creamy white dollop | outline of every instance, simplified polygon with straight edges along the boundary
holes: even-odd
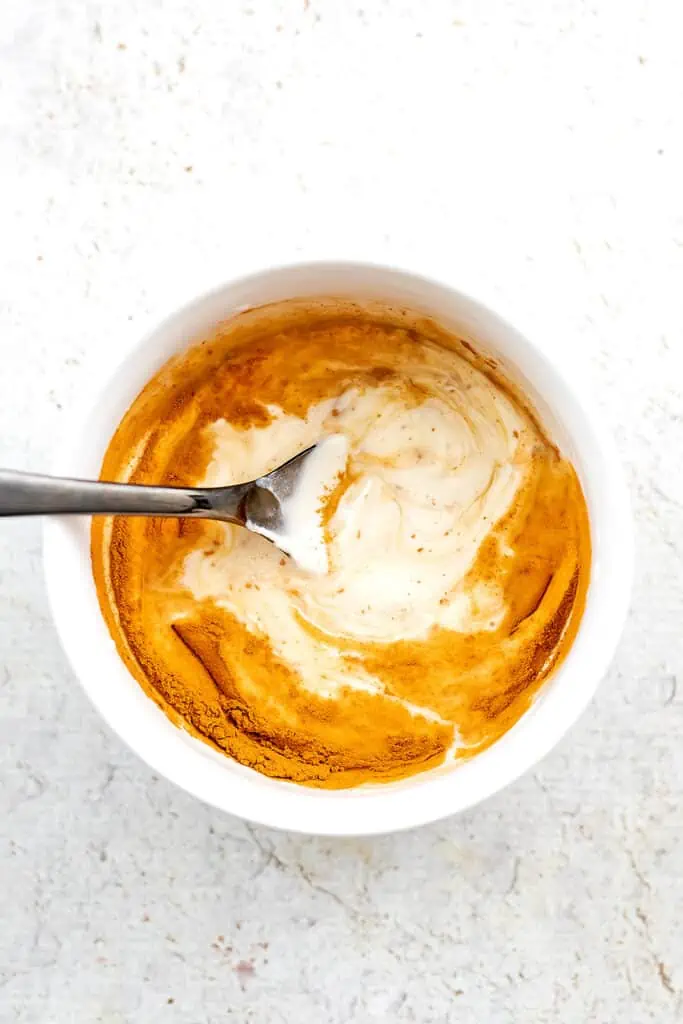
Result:
[[[449,356],[447,371],[439,365],[416,367],[410,376],[410,389],[391,383],[346,391],[339,399],[320,401],[301,419],[270,406],[270,424],[243,429],[222,420],[213,424],[214,456],[202,483],[211,486],[261,476],[327,435],[336,440],[322,445],[300,496],[300,527],[297,532],[296,513],[289,522],[290,537],[302,564],[321,538],[324,504],[341,478],[344,484],[340,498],[325,526],[324,561],[308,559],[309,570],[285,556],[264,539],[227,524],[219,550],[193,552],[185,559],[184,582],[197,599],[209,598],[222,605],[248,627],[267,636],[275,653],[299,672],[305,685],[331,695],[342,684],[374,689],[378,685],[335,646],[335,639],[386,642],[424,637],[434,625],[463,632],[497,629],[505,613],[503,593],[497,583],[465,579],[484,540],[511,506],[528,470],[535,438],[531,423],[500,386],[465,360]]]

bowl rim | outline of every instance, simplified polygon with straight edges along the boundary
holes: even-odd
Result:
[[[253,822],[289,831],[322,835],[372,835],[412,828],[461,812],[506,787],[543,758],[561,739],[589,703],[612,658],[629,608],[633,568],[633,535],[629,496],[615,444],[570,369],[542,346],[533,343],[488,306],[442,280],[399,267],[353,260],[318,260],[270,265],[227,281],[177,308],[98,373],[98,381],[71,416],[51,469],[57,474],[78,473],[75,454],[106,392],[132,366],[143,364],[141,355],[206,309],[228,300],[229,295],[267,280],[305,279],[307,275],[373,275],[440,296],[487,319],[534,362],[576,417],[575,429],[563,425],[593,467],[586,477],[600,496],[595,508],[589,508],[593,555],[586,605],[577,634],[561,666],[543,687],[539,697],[510,730],[490,748],[454,768],[415,775],[404,781],[345,790],[322,790],[270,779],[233,762],[176,727],[143,691],[122,662],[96,605],[106,639],[88,612],[84,619],[75,614],[85,609],[88,581],[83,579],[82,526],[67,517],[45,519],[43,531],[43,565],[50,609],[63,649],[79,681],[105,721],[135,753],[155,771],[204,802]],[[100,678],[103,663],[108,682],[120,687],[122,672],[138,691],[136,701],[126,692],[125,705]],[[90,598],[96,601],[87,545]],[[126,404],[133,401],[141,385],[132,386]],[[108,441],[119,420],[111,423]]]

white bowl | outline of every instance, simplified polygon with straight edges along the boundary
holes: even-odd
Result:
[[[314,263],[266,270],[222,286],[175,313],[126,356],[84,414],[77,416],[60,450],[53,472],[96,479],[111,435],[137,394],[167,359],[223,319],[245,308],[293,297],[334,296],[391,302],[425,312],[503,363],[533,401],[551,435],[577,468],[588,504],[593,548],[591,576],[583,619],[569,654],[516,725],[490,748],[466,762],[396,782],[339,791],[318,790],[265,777],[232,761],[173,725],[136,682],[122,662],[101,616],[91,570],[88,519],[56,518],[46,521],[44,540],[45,571],[52,612],[63,646],[81,683],[106,721],[154,770],[209,804],[258,823],[308,833],[346,835],[380,833],[420,825],[460,811],[495,793],[531,767],[555,745],[590,701],[615,649],[629,604],[633,556],[629,500],[614,447],[574,387],[549,357],[491,311],[448,286],[403,271],[358,263]]]

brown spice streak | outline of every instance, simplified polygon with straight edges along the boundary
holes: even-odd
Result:
[[[538,432],[533,469],[505,517],[493,526],[463,584],[492,579],[504,589],[506,615],[498,628],[468,635],[435,627],[425,640],[378,644],[323,638],[379,681],[377,694],[349,688],[333,700],[312,693],[291,667],[276,657],[266,638],[249,630],[231,614],[209,601],[198,602],[179,584],[183,560],[189,551],[219,544],[222,528],[210,522],[140,519],[93,520],[92,563],[101,608],[121,656],[143,688],[175,722],[239,762],[272,777],[330,789],[395,779],[440,765],[457,734],[459,757],[468,756],[489,746],[517,721],[565,655],[580,623],[589,576],[590,539],[585,501],[574,469],[543,436],[532,409],[528,418]],[[311,404],[356,387],[390,386],[404,359],[415,358],[416,348],[435,344],[456,350],[521,403],[518,391],[467,342],[459,341],[425,318],[379,306],[300,301],[244,314],[218,328],[211,337],[170,361],[142,391],[123,419],[104,458],[101,479],[193,485],[201,479],[213,454],[207,426],[221,418],[242,429],[270,422],[269,404],[303,417]],[[346,472],[326,501],[322,516],[326,528],[353,477]],[[401,700],[429,709],[433,716],[410,713]],[[407,390],[418,407],[425,398],[420,386]]]

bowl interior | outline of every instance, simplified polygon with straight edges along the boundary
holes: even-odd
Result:
[[[248,819],[281,828],[321,834],[369,834],[415,826],[464,809],[503,787],[532,765],[553,746],[588,703],[613,653],[628,606],[632,558],[628,498],[613,447],[582,403],[580,394],[542,353],[491,311],[448,287],[404,272],[366,265],[324,263],[272,269],[237,281],[206,295],[169,318],[131,351],[73,422],[53,468],[59,474],[97,478],[106,447],[118,423],[143,386],[168,359],[221,320],[249,307],[291,298],[331,296],[396,303],[426,313],[501,362],[534,403],[550,435],[575,464],[586,496],[591,524],[593,564],[585,611],[575,642],[564,661],[517,724],[493,746],[469,761],[396,782],[340,791],[320,791],[267,778],[236,763],[174,726],[139,686],[122,663],[100,613],[90,566],[89,520],[54,519],[46,521],[44,550],[47,585],[54,617],[64,648],[86,691],[114,731],[156,771],[208,803]]]

